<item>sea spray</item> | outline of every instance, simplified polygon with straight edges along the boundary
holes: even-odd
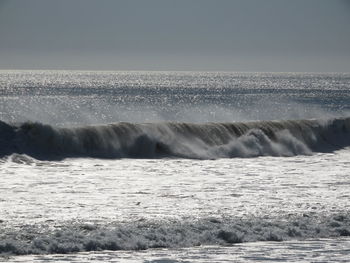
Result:
[[[25,154],[40,159],[60,159],[71,157],[118,158],[152,158],[173,157],[203,159],[242,157],[307,155],[313,152],[328,152],[343,148],[350,145],[350,118],[337,118],[326,120],[292,120],[230,123],[180,123],[176,122],[148,123],[143,124],[122,122],[113,124],[65,128],[61,128],[39,123],[28,122],[16,125],[11,125],[1,121],[0,134],[1,152],[2,156],[14,153]]]

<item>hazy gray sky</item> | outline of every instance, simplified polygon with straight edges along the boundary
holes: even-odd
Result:
[[[0,0],[0,69],[85,69],[108,70],[215,70],[238,71],[327,71],[350,72],[350,0],[93,0]]]

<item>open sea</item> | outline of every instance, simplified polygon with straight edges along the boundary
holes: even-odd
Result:
[[[50,71],[0,71],[0,262],[151,262],[155,263],[194,262],[350,262],[350,74],[183,72],[130,72]]]

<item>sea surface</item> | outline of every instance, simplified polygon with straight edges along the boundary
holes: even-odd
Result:
[[[0,262],[253,262],[350,262],[350,74],[281,73],[179,72],[130,72],[54,71],[0,71]]]

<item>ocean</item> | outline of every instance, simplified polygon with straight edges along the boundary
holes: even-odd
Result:
[[[248,262],[349,262],[350,255],[350,73],[246,73],[224,72],[157,72],[39,71],[0,71],[0,262]]]

